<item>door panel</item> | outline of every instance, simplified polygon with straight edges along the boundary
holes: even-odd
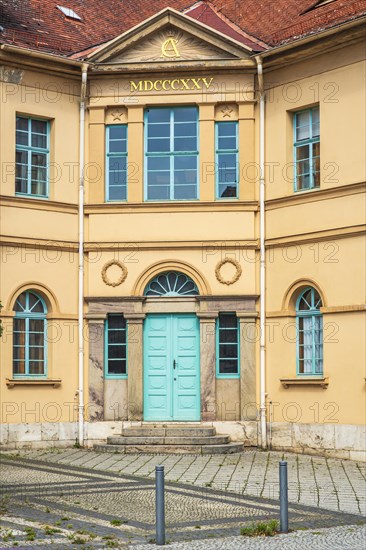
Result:
[[[200,391],[199,368],[199,322],[196,316],[191,314],[151,314],[146,317],[144,329],[144,420],[174,421],[195,421],[200,419]]]
[[[195,315],[175,315],[173,318],[173,352],[176,363],[176,368],[174,369],[173,388],[173,414],[174,420],[199,420],[200,415],[199,406],[200,399],[199,368],[199,331],[198,320]]]
[[[170,326],[170,321],[168,317],[164,316],[148,316],[145,321],[144,334],[144,346],[145,350],[144,365],[144,398],[145,420],[152,420],[167,419],[171,414],[171,392],[168,390],[171,385],[171,370],[169,362],[171,353]]]

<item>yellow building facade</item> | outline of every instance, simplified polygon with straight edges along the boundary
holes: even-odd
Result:
[[[73,60],[4,44],[1,50],[1,300],[2,304],[1,381],[2,444],[7,448],[59,446],[77,443],[90,446],[120,432],[122,427],[142,423],[211,423],[220,432],[248,445],[361,459],[365,457],[365,179],[365,45],[360,20],[256,55],[250,48],[169,8],[113,40]]]

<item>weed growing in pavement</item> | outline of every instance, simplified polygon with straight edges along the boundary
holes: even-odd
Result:
[[[44,528],[45,534],[48,536],[58,533],[61,533],[61,530],[53,527],[47,526],[45,527]]]
[[[118,519],[114,519],[110,521],[110,524],[114,526],[119,526],[123,523],[125,523]]]
[[[270,520],[267,522],[262,522],[254,523],[249,527],[244,527],[240,529],[240,534],[244,536],[254,537],[261,536],[273,536],[279,532],[279,524],[277,520]]]
[[[0,515],[6,514],[8,510],[9,498],[9,496],[7,495],[2,495],[0,499]]]
[[[35,530],[31,527],[26,527],[25,530],[26,536],[26,540],[29,541],[34,541],[36,538],[36,534]]]
[[[90,537],[89,538],[89,540],[91,540],[95,539],[97,535],[96,535],[92,532],[84,529],[80,529],[76,531],[77,536],[78,535],[82,535]]]
[[[4,530],[4,533],[2,529],[1,530],[1,535],[4,542],[8,542],[9,540],[14,538],[13,531],[8,529]]]

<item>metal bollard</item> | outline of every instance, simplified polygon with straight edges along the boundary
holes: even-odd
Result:
[[[280,494],[280,533],[288,533],[288,484],[287,461],[279,461],[279,472]]]
[[[155,470],[156,490],[156,545],[165,545],[165,506],[164,483],[164,466],[156,466]]]

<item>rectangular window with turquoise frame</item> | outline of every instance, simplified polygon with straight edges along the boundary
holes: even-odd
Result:
[[[240,374],[239,363],[239,326],[238,319],[235,313],[220,313],[217,320],[216,329],[216,364],[217,362],[216,374],[217,378],[238,378]]]
[[[127,124],[120,125],[110,125],[106,127],[106,201],[127,201]]]
[[[238,122],[233,122],[225,121],[223,122],[217,122],[215,135],[216,145],[216,195],[218,199],[233,198],[238,198],[238,178],[239,174],[238,163]]]
[[[302,191],[312,189],[320,188],[320,127],[319,106],[301,111],[294,114],[294,146],[295,168],[295,191]]]
[[[105,378],[127,378],[127,326],[125,318],[122,314],[111,314],[107,316],[105,324]]]
[[[16,116],[16,170],[15,189],[16,195],[20,195],[43,198],[48,198],[49,164],[49,136],[50,126],[49,121],[30,117]]]
[[[152,201],[191,200],[198,199],[198,109],[194,105],[185,107],[163,108],[150,108],[146,110],[145,115],[145,200]]]

